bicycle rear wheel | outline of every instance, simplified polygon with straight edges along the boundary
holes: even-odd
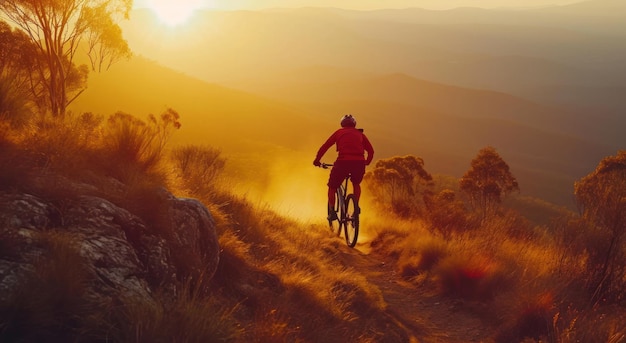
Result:
[[[359,210],[358,203],[354,195],[350,193],[346,199],[345,213],[344,230],[347,245],[350,247],[354,247],[356,245],[359,231]]]

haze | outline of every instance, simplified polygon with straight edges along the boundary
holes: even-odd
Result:
[[[204,0],[204,7],[231,10],[248,9],[287,8],[310,7],[330,7],[361,10],[368,10],[388,8],[402,8],[415,7],[429,9],[449,9],[459,7],[497,8],[516,7],[524,8],[529,7],[539,7],[557,5],[563,5],[581,2],[580,0],[227,0]],[[148,7],[153,0],[138,0],[135,5],[138,8]]]
[[[571,206],[573,183],[594,169],[600,160],[626,146],[622,130],[626,122],[623,95],[626,88],[626,23],[623,19],[625,0],[593,0],[579,3],[563,0],[525,1],[436,1],[447,6],[500,6],[508,9],[458,9],[439,11],[415,8],[368,11],[319,7],[369,8],[434,5],[434,1],[211,1],[187,1],[190,7],[249,8],[245,11],[203,10],[176,26],[162,24],[168,13],[136,8],[122,30],[136,56],[131,62],[115,65],[109,72],[91,77],[89,88],[74,104],[77,111],[157,113],[170,106],[181,113],[183,126],[175,139],[182,143],[210,144],[228,153],[232,166],[239,166],[238,179],[258,183],[241,191],[246,193],[256,189],[267,198],[270,192],[281,202],[282,190],[301,189],[296,180],[307,172],[314,152],[335,127],[341,114],[353,113],[376,145],[377,159],[409,154],[424,158],[428,172],[458,177],[464,173],[475,154],[486,145],[494,146],[509,164],[520,183],[523,194]],[[268,165],[292,166],[287,177],[269,169]],[[260,8],[306,6],[317,7],[253,10]],[[284,201],[291,212],[301,212],[288,201]],[[510,10],[518,5],[543,7]],[[310,186],[318,190],[323,180]]]

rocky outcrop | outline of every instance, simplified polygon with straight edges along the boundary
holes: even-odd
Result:
[[[21,193],[0,193],[0,298],[9,296],[37,270],[37,265],[51,257],[50,247],[42,242],[55,234],[62,235],[61,242],[76,253],[89,276],[88,293],[93,297],[108,299],[120,297],[129,297],[150,303],[154,289],[175,291],[178,280],[192,272],[201,273],[204,281],[210,279],[217,268],[219,260],[219,248],[213,220],[205,206],[197,200],[177,198],[163,190],[160,195],[165,205],[158,208],[165,213],[154,213],[166,219],[158,230],[136,215],[104,198],[91,195],[81,195],[61,202],[48,200],[32,195]],[[200,263],[192,268],[187,264],[190,256],[195,256]]]

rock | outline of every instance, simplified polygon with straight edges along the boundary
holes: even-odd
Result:
[[[20,287],[20,283],[36,271],[36,265],[47,252],[45,246],[37,242],[50,233],[61,233],[72,242],[89,274],[89,295],[104,301],[121,297],[130,297],[146,302],[152,302],[152,294],[156,289],[174,292],[181,276],[188,274],[185,258],[197,255],[202,263],[193,267],[202,273],[204,282],[210,279],[216,271],[219,260],[219,247],[212,217],[204,205],[195,199],[180,199],[163,190],[170,226],[168,232],[151,230],[141,218],[103,198],[91,195],[78,196],[74,199],[64,201],[62,208],[53,202],[30,194],[0,193],[0,300],[4,300]]]

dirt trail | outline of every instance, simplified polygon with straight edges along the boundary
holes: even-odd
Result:
[[[373,284],[377,285],[383,293],[384,299],[388,305],[387,313],[410,332],[414,337],[415,342],[437,343],[442,342],[450,343],[469,342],[492,342],[489,338],[493,333],[494,328],[483,322],[478,314],[481,310],[478,305],[465,303],[461,300],[440,296],[431,284],[419,285],[405,281],[394,269],[394,264],[373,253],[368,254],[361,251],[356,247],[344,255],[347,264],[356,268]]]

